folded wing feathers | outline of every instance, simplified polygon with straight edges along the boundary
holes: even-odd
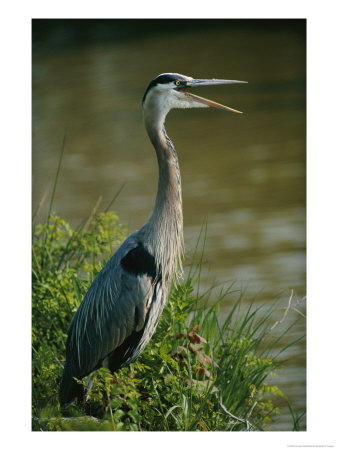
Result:
[[[110,260],[95,279],[78,309],[73,319],[70,329],[67,347],[67,358],[77,363],[74,371],[78,372],[76,376],[81,377],[93,370],[97,364],[122,343],[132,332],[135,328],[135,308],[138,308],[138,321],[136,325],[137,331],[143,327],[147,312],[146,307],[149,296],[153,297],[154,287],[151,281],[146,275],[136,276],[127,272],[115,261]]]

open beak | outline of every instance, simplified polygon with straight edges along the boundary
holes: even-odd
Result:
[[[211,85],[230,84],[243,84],[247,83],[246,81],[230,80],[206,79],[194,79],[187,82],[186,86],[191,87]],[[242,112],[232,108],[198,96],[194,95],[189,92],[185,91],[184,93],[188,98],[189,100],[207,105],[207,106],[225,110],[241,114]]]

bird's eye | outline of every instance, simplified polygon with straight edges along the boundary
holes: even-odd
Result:
[[[178,86],[182,83],[179,81],[175,81],[175,85]]]

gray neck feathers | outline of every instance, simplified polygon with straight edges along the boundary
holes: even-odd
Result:
[[[157,267],[162,272],[162,280],[168,289],[175,275],[180,276],[183,274],[181,260],[184,250],[183,225],[181,186],[180,172],[178,162],[177,154],[173,145],[166,133],[164,127],[164,117],[160,122],[152,120],[149,116],[145,116],[145,123],[148,134],[153,145],[156,151],[159,169],[158,189],[154,208],[148,221],[142,230],[145,240],[154,254]]]

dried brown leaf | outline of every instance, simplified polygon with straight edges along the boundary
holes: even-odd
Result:
[[[202,337],[196,333],[192,331],[188,333],[188,337],[190,341],[190,342],[195,343],[207,343],[207,341]]]

